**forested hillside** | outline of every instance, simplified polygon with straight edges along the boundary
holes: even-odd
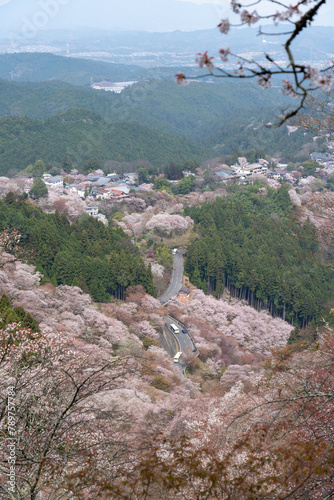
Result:
[[[121,123],[104,121],[99,115],[86,110],[72,110],[52,117],[43,122],[24,117],[6,117],[0,119],[0,175],[6,175],[9,170],[21,171],[29,165],[39,159],[43,160],[45,164],[54,164],[59,165],[62,157],[67,154],[71,157],[74,165],[80,167],[90,158],[95,157],[103,164],[106,160],[125,161],[146,160],[157,166],[174,161],[179,162],[205,158],[205,150],[183,139],[134,123]]]
[[[16,443],[17,456],[26,458],[15,461],[17,486],[26,497],[45,496],[87,498],[149,498],[170,499],[180,497],[191,499],[203,497],[203,492],[212,491],[212,497],[220,500],[228,498],[243,499],[293,498],[297,487],[300,498],[327,497],[333,489],[333,336],[329,331],[317,345],[317,349],[300,350],[297,345],[275,351],[274,358],[264,363],[259,351],[251,353],[239,345],[236,339],[239,332],[250,331],[264,347],[271,332],[276,336],[280,320],[271,320],[267,328],[267,316],[248,307],[215,300],[197,291],[193,301],[179,303],[179,309],[169,306],[170,313],[181,315],[200,348],[200,356],[188,368],[189,379],[185,382],[178,367],[159,345],[159,332],[163,325],[166,311],[156,299],[146,295],[140,287],[132,287],[125,302],[116,301],[96,308],[89,297],[76,288],[66,286],[56,288],[50,284],[42,286],[33,268],[2,255],[1,292],[7,295],[15,309],[28,311],[40,325],[41,334],[35,334],[17,325],[0,329],[1,377],[3,392],[8,390],[10,398],[15,397],[15,434],[20,436]],[[3,398],[0,415],[2,428],[14,429],[7,410],[9,398]],[[221,331],[222,319],[235,325],[232,338]],[[8,463],[7,447],[1,446],[0,453],[2,463]],[[197,384],[196,373],[203,373],[202,385]],[[169,460],[160,451],[167,448]],[[10,497],[2,487],[3,498]]]
[[[229,154],[237,150],[264,149],[267,155],[282,151],[288,161],[296,161],[305,143],[310,142],[311,136],[299,131],[290,136],[286,127],[269,129],[264,127],[265,123],[271,121],[287,101],[276,89],[270,89],[265,92],[253,83],[227,81],[211,83],[203,81],[193,82],[185,87],[178,87],[174,81],[161,79],[140,82],[118,94],[71,85],[58,81],[36,82],[11,82],[0,79],[0,116],[25,116],[41,120],[77,108],[88,109],[113,122],[137,122],[145,126],[196,142],[206,148],[214,148],[212,155]],[[102,156],[110,159],[109,155]]]
[[[259,184],[245,188],[237,188],[234,194],[226,198],[218,198],[212,203],[206,203],[200,207],[185,208],[184,213],[194,219],[196,230],[201,238],[192,243],[187,256],[185,268],[193,284],[205,291],[219,296],[226,286],[234,296],[245,300],[258,309],[267,309],[274,315],[280,316],[294,324],[306,325],[311,319],[317,319],[326,308],[326,303],[333,297],[334,287],[334,273],[332,269],[322,264],[317,257],[318,242],[315,229],[308,221],[302,226],[294,220],[287,188],[283,186],[277,191],[269,188],[259,192]]]
[[[0,77],[25,82],[23,81],[36,82],[50,80],[59,80],[77,85],[90,85],[92,79],[96,81],[107,79],[114,81],[135,80],[146,74],[146,71],[138,66],[99,62],[95,61],[76,58],[69,58],[46,53],[40,53],[28,53],[0,54]]]
[[[94,300],[101,302],[108,302],[111,294],[123,299],[126,288],[131,285],[142,285],[148,293],[155,295],[152,274],[150,268],[146,268],[136,248],[131,242],[129,238],[120,228],[106,227],[95,219],[85,215],[78,219],[71,225],[65,216],[58,213],[52,214],[45,214],[37,207],[20,198],[16,200],[11,192],[5,199],[0,200],[0,226],[12,229],[20,227],[21,238],[20,245],[29,251],[28,256],[37,266],[37,270],[43,273],[45,280],[57,284],[80,286],[86,293],[90,293]]]
[[[119,119],[120,115],[115,105],[117,98],[117,94],[98,91],[89,88],[74,86],[60,81],[32,82],[10,82],[6,80],[0,80],[0,116],[7,116],[13,115],[18,116],[26,116],[37,119],[43,120],[53,115],[68,111],[73,108],[82,108],[89,109],[104,116],[115,120]]]
[[[149,82],[141,82],[136,85],[136,90],[139,97],[133,103],[137,113],[147,115],[147,125],[151,124],[157,126],[158,121],[163,123],[158,128],[169,126],[168,130],[192,139],[201,140],[223,126],[228,127],[231,120],[235,120],[236,114],[250,118],[254,115],[258,116],[260,110],[264,113],[269,110],[274,113],[280,103],[287,102],[276,89],[270,89],[269,92],[264,92],[255,83],[234,81],[219,81],[211,82],[199,80],[191,82],[186,86],[177,86],[173,80],[154,80]],[[122,99],[131,105],[131,87],[122,92]]]
[[[309,149],[304,147],[308,142],[312,150],[314,150],[314,144],[311,133],[305,131],[301,129],[294,131],[290,136],[286,126],[269,128],[264,125],[277,119],[266,109],[264,110],[254,111],[252,119],[244,112],[239,114],[237,119],[231,119],[227,125],[222,125],[209,137],[202,141],[202,144],[210,148],[214,148],[217,154],[229,154],[239,151],[263,151],[263,154],[270,155],[278,154],[282,161],[290,162],[303,161],[309,159]],[[318,145],[318,151],[322,147]],[[237,156],[243,156],[242,153]]]
[[[70,85],[60,81],[28,82],[12,82],[0,79],[0,114],[5,115],[16,114],[29,116],[33,118],[44,119],[54,114],[77,107],[90,109],[106,118],[122,121],[136,120],[147,125],[170,131],[176,134],[195,139],[206,137],[233,117],[236,110],[243,116],[250,117],[256,111],[268,109],[274,112],[278,104],[287,101],[274,89],[265,93],[255,84],[246,82],[244,90],[240,81],[232,82],[228,81],[211,83],[204,81],[191,82],[186,88],[177,86],[170,73],[168,79],[157,79],[141,81],[119,94]]]
[[[23,116],[44,120],[49,117],[76,108],[86,108],[112,121],[123,122],[134,122],[202,144],[206,148],[214,148],[212,155],[229,154],[237,150],[265,149],[266,154],[282,153],[287,162],[306,158],[301,153],[305,144],[310,141],[310,136],[298,131],[289,137],[286,127],[269,129],[264,127],[265,123],[273,121],[279,112],[287,103],[287,98],[282,96],[276,88],[265,91],[252,82],[230,81],[195,81],[184,87],[176,86],[169,72],[169,79],[159,79],[143,80],[145,70],[140,70],[142,74],[137,73],[138,68],[55,56],[48,54],[15,54],[0,56],[0,76],[9,77],[11,70],[17,82],[5,80],[0,81],[0,115],[6,116],[10,115]],[[100,75],[94,81],[106,78],[114,81],[122,79],[141,79],[138,83],[118,94],[69,85],[63,82],[82,84],[89,73]],[[138,159],[129,150],[127,158],[122,149],[120,155],[116,158],[102,152],[101,159],[129,160]],[[10,155],[5,161],[15,161],[15,151],[13,159]],[[144,157],[152,162],[153,153]],[[163,162],[174,158],[163,156]],[[140,145],[139,150],[145,151],[145,146]],[[159,72],[149,73],[149,78]],[[23,81],[35,79],[35,83]],[[115,151],[117,156],[119,147],[115,147]],[[162,160],[158,156],[156,164]]]

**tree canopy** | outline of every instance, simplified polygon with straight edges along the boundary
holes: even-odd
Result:
[[[133,285],[142,285],[148,293],[156,294],[153,284],[153,278],[150,268],[146,268],[136,248],[131,242],[128,236],[119,227],[107,227],[95,219],[84,214],[71,225],[65,216],[58,213],[52,214],[46,214],[23,199],[14,200],[9,195],[5,200],[0,200],[0,226],[11,228],[20,227],[21,236],[20,245],[32,251],[31,259],[36,265],[38,270],[43,273],[45,282],[49,281],[55,285],[69,285],[78,286],[88,293],[98,302],[109,302],[111,294],[123,299],[127,287]]]
[[[283,186],[277,191],[267,187],[264,192],[259,191],[259,184],[238,190],[229,198],[218,198],[212,203],[206,203],[200,207],[186,207],[184,213],[194,219],[196,230],[200,237],[191,244],[187,256],[185,268],[193,284],[205,291],[219,296],[226,286],[236,296],[247,301],[256,308],[269,310],[272,314],[280,316],[294,324],[298,323],[304,325],[312,319],[317,319],[324,310],[326,304],[333,297],[334,287],[334,271],[329,267],[323,266],[317,255],[318,243],[315,229],[308,220],[302,226],[293,217],[292,208],[287,188]]]
[[[29,195],[34,199],[38,199],[48,194],[48,189],[47,187],[41,178],[37,177],[35,177],[33,182],[33,186],[31,190],[29,191]]]

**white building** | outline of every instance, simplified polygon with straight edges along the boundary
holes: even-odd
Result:
[[[53,177],[47,178],[44,180],[45,184],[49,187],[55,187],[63,185],[63,178],[60,176],[55,176]]]
[[[136,81],[124,82],[116,82],[103,81],[96,83],[92,84],[91,88],[98,90],[110,91],[116,93],[120,93],[127,87],[132,85],[137,82]]]
[[[99,209],[98,207],[87,207],[86,209],[86,213],[91,216],[95,216],[98,215]]]
[[[237,173],[246,178],[252,176],[252,172],[250,171],[248,167],[246,168],[248,169],[242,168],[238,169]]]
[[[100,222],[101,222],[106,226],[108,226],[108,221],[105,215],[103,214],[98,214],[93,216],[95,218]]]

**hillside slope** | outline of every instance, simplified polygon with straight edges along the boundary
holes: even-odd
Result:
[[[59,80],[78,85],[89,85],[91,81],[99,81],[105,79],[109,79],[114,81],[135,80],[141,77],[145,74],[145,70],[135,65],[127,65],[101,62],[75,58],[69,58],[46,53],[16,53],[14,54],[0,54],[0,77],[2,78],[25,82],[36,82],[48,80]]]
[[[144,126],[136,123],[122,123],[105,121],[98,115],[87,110],[72,110],[47,119],[44,122],[25,117],[5,117],[0,119],[0,172],[3,176],[13,169],[19,171],[39,159],[45,162],[58,165],[62,157],[66,154],[70,155],[74,165],[79,167],[90,158],[95,157],[102,163],[108,160],[123,161],[132,161],[143,159],[148,161],[155,165],[159,165],[173,161],[180,162],[197,159],[205,158],[205,150],[183,139]]]
[[[114,121],[136,121],[142,124],[197,141],[203,140],[222,128],[231,134],[239,122],[248,124],[254,117],[258,118],[264,115],[277,114],[286,101],[276,89],[261,90],[255,83],[235,81],[216,81],[212,83],[205,81],[192,82],[186,87],[178,87],[172,79],[173,72],[171,72],[168,79],[156,79],[141,81],[119,94],[70,85],[60,81],[30,82],[10,82],[6,80],[0,80],[0,115],[26,115],[32,118],[42,119],[73,108],[86,108]]]

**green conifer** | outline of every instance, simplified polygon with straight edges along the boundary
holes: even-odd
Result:
[[[35,332],[40,333],[40,331],[39,326],[37,322],[30,313],[27,313],[23,322],[23,325],[28,328],[30,328],[32,332]]]
[[[15,308],[15,313],[19,321],[24,321],[25,318],[27,313],[26,312],[22,306],[18,306],[20,307]]]
[[[12,308],[11,307],[7,309],[7,310],[3,315],[3,320],[5,324],[15,323],[19,322],[19,319]]]
[[[3,293],[0,299],[0,313],[5,313],[9,307],[10,308],[11,308],[11,304],[6,294],[4,293]]]
[[[89,294],[89,289],[86,282],[85,278],[81,276],[79,276],[78,283],[78,285],[84,293]]]

